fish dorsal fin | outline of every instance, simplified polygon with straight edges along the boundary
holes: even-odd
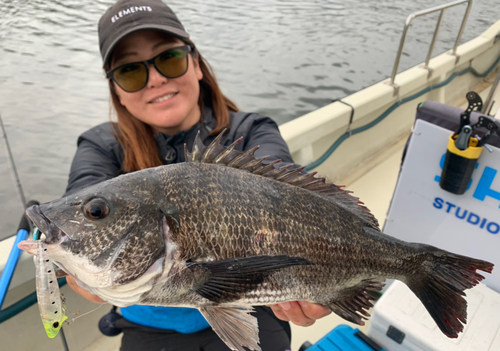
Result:
[[[351,191],[344,190],[342,186],[338,186],[330,182],[326,182],[326,178],[320,178],[314,177],[318,172],[306,173],[302,173],[305,167],[289,170],[295,164],[291,164],[278,168],[273,167],[282,160],[274,161],[266,165],[262,162],[270,156],[256,158],[254,154],[259,147],[258,146],[246,151],[239,151],[234,148],[244,139],[241,137],[227,147],[220,144],[222,137],[226,130],[225,128],[207,147],[200,141],[200,133],[198,132],[191,152],[189,152],[185,143],[185,156],[186,162],[196,162],[220,164],[248,171],[255,174],[270,178],[321,194],[335,199],[337,202],[342,204],[351,211],[367,221],[373,228],[378,230],[379,225],[377,220],[358,198],[351,195]]]

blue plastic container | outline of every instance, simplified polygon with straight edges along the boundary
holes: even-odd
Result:
[[[309,347],[306,351],[386,351],[380,347],[372,346],[366,342],[355,333],[359,333],[359,329],[354,329],[347,325],[339,325],[321,339],[315,344]]]

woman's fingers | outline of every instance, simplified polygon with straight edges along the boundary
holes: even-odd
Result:
[[[74,278],[70,276],[66,276],[66,280],[68,285],[77,293],[86,299],[92,302],[100,304],[107,303],[99,297],[80,287],[76,282]]]
[[[296,301],[291,302],[287,302],[279,304],[281,309],[287,316],[291,322],[299,326],[310,326],[315,323],[315,319],[310,318],[303,312],[301,305]]]
[[[302,308],[303,313],[309,318],[316,320],[324,317],[332,313],[332,311],[328,308],[323,306],[323,305],[312,303],[310,303],[306,301],[298,301],[298,302]]]
[[[285,321],[290,321],[286,314],[283,312],[278,304],[274,305],[270,305],[267,307],[270,307],[277,318],[282,320]]]
[[[304,301],[292,301],[270,306],[277,318],[288,321],[300,326],[309,326],[314,324],[317,319],[322,318],[331,313],[329,309],[321,305],[311,303]]]

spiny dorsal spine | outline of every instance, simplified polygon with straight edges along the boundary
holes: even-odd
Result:
[[[244,152],[235,150],[236,145],[243,141],[243,137],[239,138],[228,147],[224,147],[220,142],[226,130],[225,128],[207,147],[201,141],[200,136],[200,132],[198,132],[191,152],[188,151],[186,143],[184,146],[186,162],[214,163],[251,172],[251,173],[309,190],[328,196],[345,205],[350,209],[368,222],[373,228],[378,230],[378,221],[368,209],[360,202],[358,198],[350,195],[351,191],[343,190],[341,186],[326,182],[326,178],[316,178],[317,171],[307,174],[301,173],[305,167],[289,170],[295,164],[291,164],[278,168],[274,167],[282,160],[276,160],[269,164],[262,164],[269,156],[257,158],[253,155],[259,146],[253,148]]]

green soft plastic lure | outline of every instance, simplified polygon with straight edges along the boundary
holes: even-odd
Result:
[[[38,303],[42,322],[49,338],[54,338],[58,333],[67,317],[66,310],[63,298],[60,292],[55,272],[55,268],[49,256],[45,243],[39,240],[33,242],[38,245],[37,252],[34,259],[36,270],[36,287]],[[37,228],[34,234],[34,238],[38,239],[39,232]]]

